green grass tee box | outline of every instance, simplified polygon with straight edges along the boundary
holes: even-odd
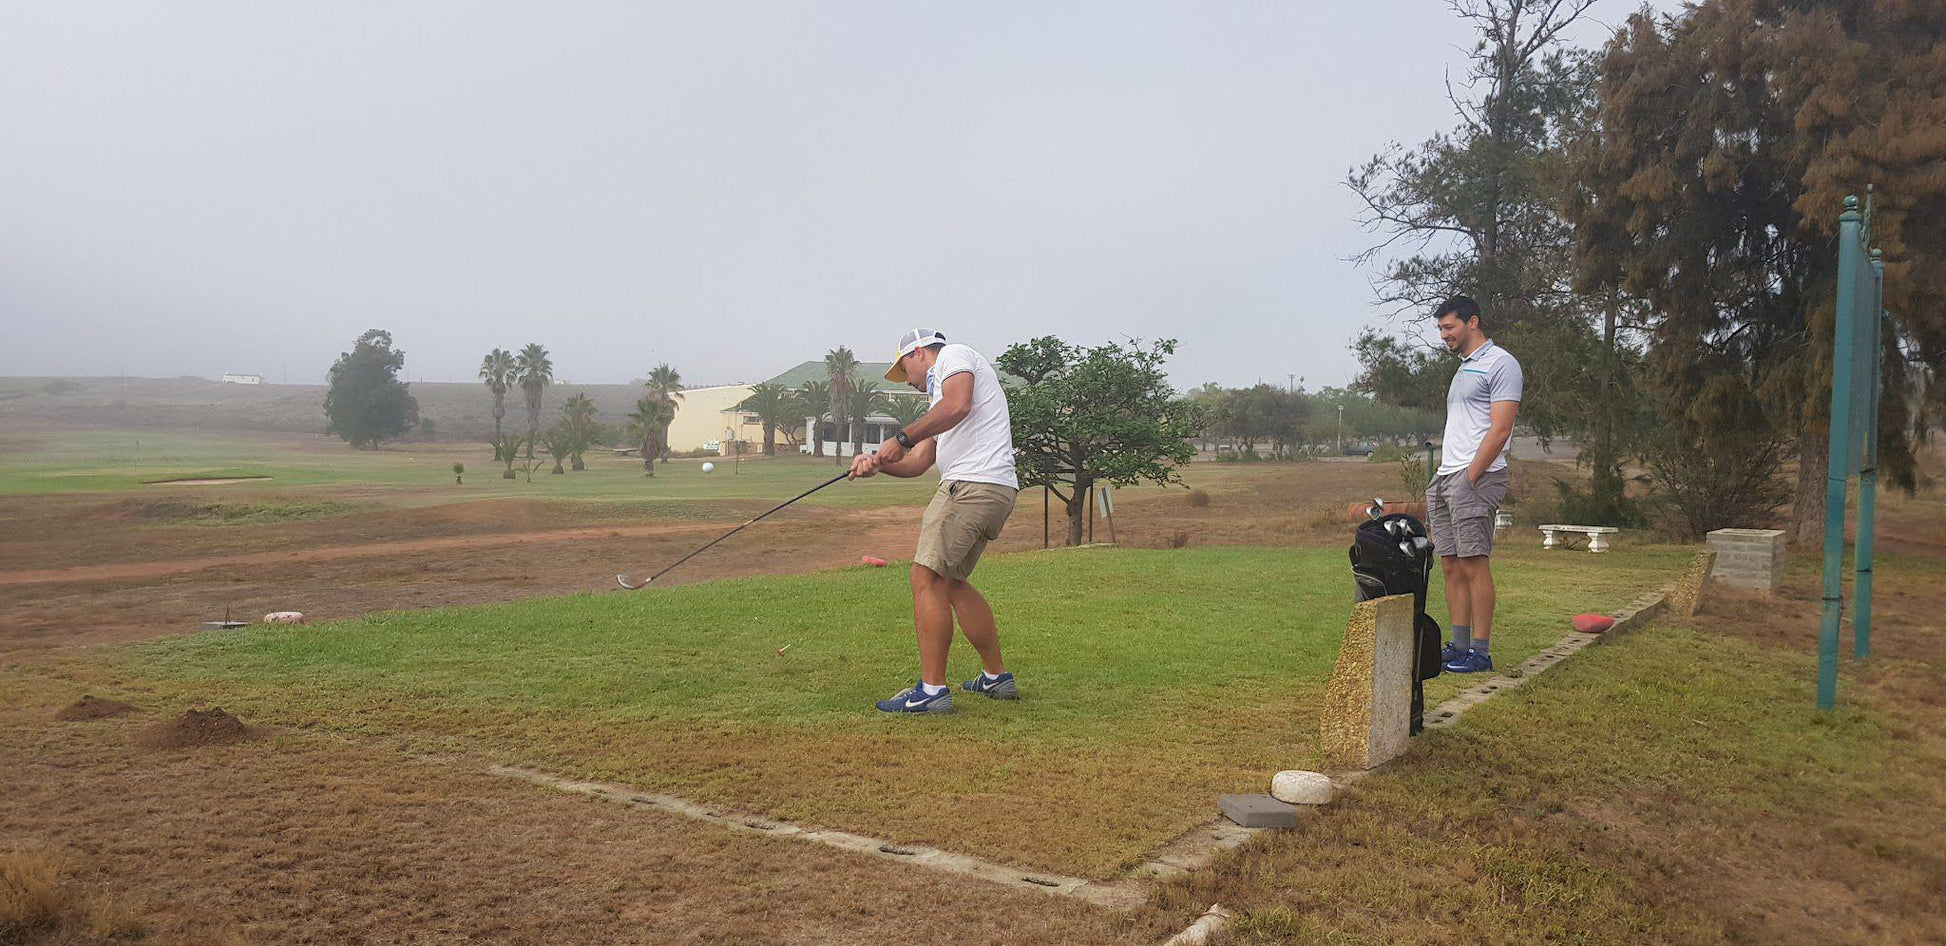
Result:
[[[898,841],[930,843],[1025,866],[1102,876],[1135,863],[1166,839],[1213,816],[1219,792],[1264,790],[1277,769],[1315,767],[1316,709],[1335,660],[1353,590],[1343,552],[1230,548],[1126,550],[1100,548],[992,556],[977,577],[997,613],[1008,663],[1021,678],[1024,700],[1003,704],[961,693],[953,717],[883,718],[870,705],[916,678],[908,594],[902,569],[857,569],[381,615],[322,625],[201,634],[132,646],[122,669],[186,699],[208,699],[256,721],[403,737],[422,748],[464,752],[579,777],[600,778]],[[1611,609],[1659,582],[1666,553],[1607,557],[1551,553],[1504,565],[1497,655],[1503,666],[1558,640],[1575,611]],[[952,654],[954,681],[979,672],[976,657],[962,639]],[[1461,685],[1442,677],[1430,699]]]

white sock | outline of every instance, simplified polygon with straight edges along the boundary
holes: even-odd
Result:
[[[1000,675],[982,671],[982,678],[987,682],[993,682],[998,680]]]
[[[925,696],[934,696],[946,691],[946,686],[937,686],[920,681],[920,687]]]

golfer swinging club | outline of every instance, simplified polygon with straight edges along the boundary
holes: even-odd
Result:
[[[1491,672],[1490,637],[1496,593],[1490,567],[1494,518],[1509,488],[1506,452],[1522,397],[1523,373],[1516,359],[1485,336],[1479,304],[1464,295],[1451,297],[1436,310],[1435,319],[1443,343],[1462,359],[1449,387],[1442,462],[1426,492],[1429,531],[1440,555],[1453,639],[1442,648],[1443,670],[1456,673]]]
[[[882,473],[905,478],[920,476],[937,463],[942,480],[923,516],[919,542],[910,577],[922,677],[915,685],[875,705],[886,713],[951,713],[953,708],[945,677],[955,621],[980,656],[984,673],[960,685],[962,690],[996,699],[1018,699],[1014,677],[1003,665],[994,615],[984,597],[967,581],[987,543],[998,537],[1015,504],[1018,488],[1007,398],[996,373],[986,359],[967,345],[947,343],[945,337],[932,329],[914,329],[903,335],[886,379],[927,392],[931,406],[927,413],[879,445],[877,453],[856,456],[850,470],[853,479]]]

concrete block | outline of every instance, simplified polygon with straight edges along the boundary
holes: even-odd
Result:
[[[1225,817],[1245,828],[1287,828],[1296,826],[1296,808],[1265,794],[1226,794],[1219,797],[1219,807]]]
[[[1710,577],[1727,585],[1770,593],[1775,591],[1781,580],[1785,562],[1785,533],[1781,530],[1719,529],[1708,534],[1708,548],[1716,554],[1716,560],[1709,573]]]
[[[1396,595],[1355,604],[1332,678],[1328,685],[1320,724],[1321,740],[1327,768],[1367,770],[1404,753],[1409,736],[1414,612],[1410,595]]]
[[[1329,777],[1321,773],[1301,770],[1290,770],[1277,773],[1273,779],[1271,794],[1274,799],[1293,805],[1321,805],[1329,803],[1333,795],[1334,787]]]

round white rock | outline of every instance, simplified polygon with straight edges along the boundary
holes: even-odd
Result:
[[[715,466],[713,462],[704,462],[701,467],[702,471],[706,473],[712,472],[714,470]]]
[[[1278,772],[1273,779],[1271,795],[1278,800],[1292,805],[1324,805],[1332,799],[1333,785],[1328,776],[1317,772],[1296,770]]]

